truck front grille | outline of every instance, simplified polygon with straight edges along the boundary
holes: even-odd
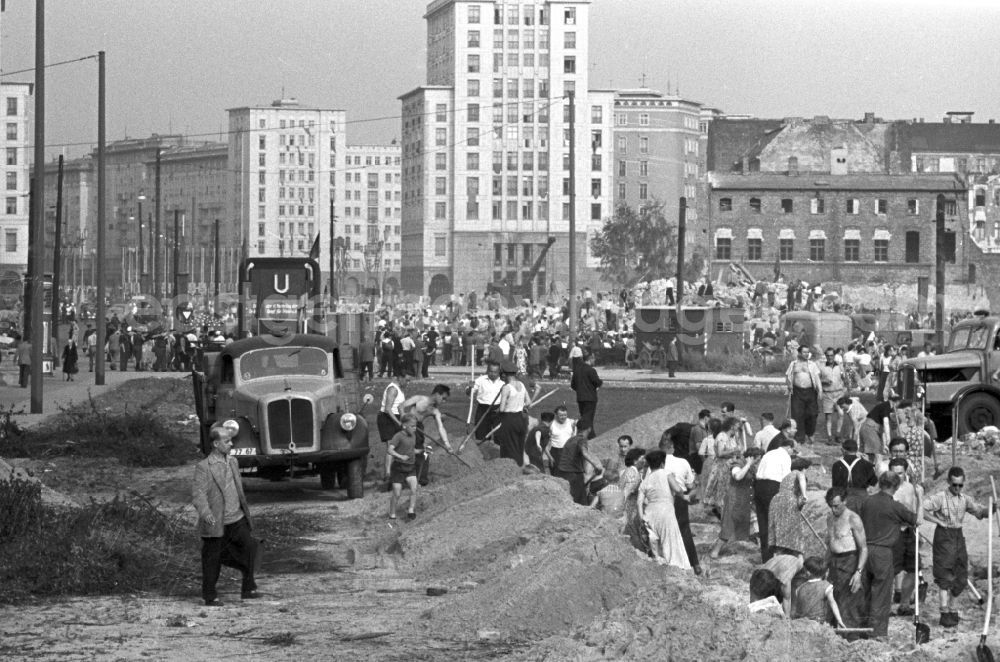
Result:
[[[311,401],[303,398],[294,398],[271,401],[267,406],[269,440],[271,448],[278,449],[287,448],[290,442],[294,442],[299,449],[307,449],[313,447],[313,410]]]

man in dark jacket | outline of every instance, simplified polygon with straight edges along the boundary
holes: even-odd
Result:
[[[597,390],[603,384],[593,366],[594,357],[593,353],[586,353],[574,371],[571,380],[571,388],[575,391],[579,410],[578,429],[583,430],[588,429],[588,440],[596,436],[594,429],[594,419],[596,412],[598,397]]]

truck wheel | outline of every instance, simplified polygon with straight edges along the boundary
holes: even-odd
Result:
[[[337,465],[333,463],[327,463],[319,466],[319,473],[322,489],[329,490],[335,489],[337,484]]]
[[[992,395],[985,393],[973,393],[962,400],[957,416],[956,426],[959,435],[978,431],[987,425],[1000,425],[1000,402]]]
[[[348,493],[348,497],[352,499],[362,498],[364,495],[363,476],[364,474],[365,458],[360,458],[350,461],[347,466],[348,478],[347,487]]]

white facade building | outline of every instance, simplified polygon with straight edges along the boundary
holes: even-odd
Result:
[[[534,0],[433,0],[427,8],[427,84],[402,95],[402,286],[405,291],[437,297],[452,293],[483,292],[489,282],[512,281],[522,285],[549,236],[557,238],[531,284],[536,299],[553,289],[563,291],[568,281],[570,198],[569,94],[575,100],[575,224],[579,288],[596,285],[598,276],[588,252],[587,239],[612,212],[612,151],[613,92],[589,91],[588,1]]]
[[[20,280],[27,267],[28,245],[30,171],[28,146],[31,128],[32,106],[32,85],[25,83],[5,83],[0,83],[0,91],[3,97],[4,146],[4,159],[0,165],[4,187],[4,212],[0,219],[0,239],[2,246],[0,253],[0,280],[16,292],[20,287],[14,280]]]

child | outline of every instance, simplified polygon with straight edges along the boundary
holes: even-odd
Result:
[[[410,413],[401,415],[400,420],[402,429],[393,436],[388,443],[387,456],[387,463],[389,467],[389,480],[392,490],[390,501],[389,519],[395,520],[398,502],[402,491],[402,483],[406,483],[410,489],[409,506],[407,518],[411,520],[416,518],[415,511],[418,484],[415,461],[417,417]]]
[[[525,452],[527,463],[535,467],[540,471],[544,473],[544,459],[545,455],[544,450],[549,443],[550,435],[550,427],[555,417],[554,412],[542,412],[538,425],[529,430],[525,445]]]
[[[840,629],[845,627],[837,604],[834,598],[833,585],[824,579],[827,568],[825,560],[816,556],[810,556],[803,562],[803,573],[807,578],[794,592],[791,609],[791,618],[805,618],[824,623],[835,623]]]

